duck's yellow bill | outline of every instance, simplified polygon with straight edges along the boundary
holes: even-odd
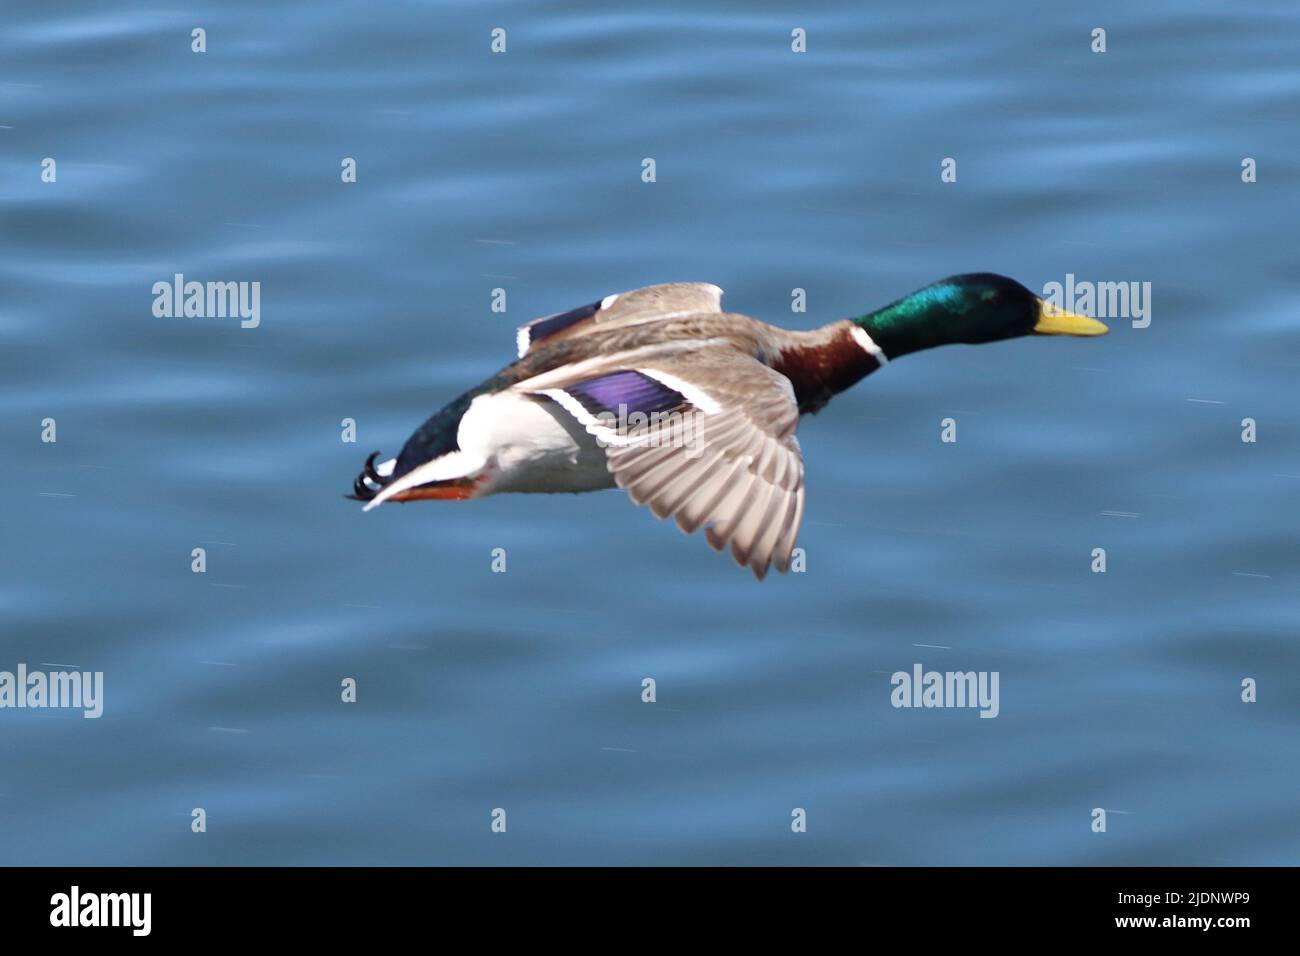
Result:
[[[1039,334],[1058,334],[1080,336],[1102,335],[1109,331],[1105,324],[1090,317],[1065,311],[1044,300],[1040,300],[1039,317],[1033,331]]]

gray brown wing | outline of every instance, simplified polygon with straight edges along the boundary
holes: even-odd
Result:
[[[579,334],[596,327],[607,328],[615,324],[632,324],[703,312],[720,312],[723,292],[719,287],[706,283],[670,283],[651,286],[607,296],[600,300],[570,311],[537,319],[517,328],[517,345],[518,357],[522,357],[540,341]]]
[[[660,518],[672,517],[689,534],[705,526],[708,543],[718,551],[730,546],[733,557],[762,580],[771,564],[788,572],[804,508],[803,462],[795,432],[799,416],[791,384],[784,376],[738,350],[714,347],[695,352],[646,357],[632,367],[611,367],[570,382],[552,380],[536,392],[554,399],[605,445],[607,464],[616,481],[638,505],[646,505]]]

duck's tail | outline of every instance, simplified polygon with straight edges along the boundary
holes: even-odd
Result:
[[[421,468],[413,469],[401,475],[397,474],[397,458],[374,464],[380,452],[373,452],[367,459],[363,470],[354,482],[353,493],[347,498],[366,502],[364,510],[371,510],[386,501],[441,500],[466,500],[476,496],[485,476],[481,474],[470,474],[442,477],[433,472],[446,469],[430,467],[436,463],[429,463]]]
[[[354,482],[353,494],[345,496],[353,500],[371,502],[391,480],[397,459],[392,458],[380,463],[376,466],[375,461],[381,452],[375,451],[367,458],[363,469]]]

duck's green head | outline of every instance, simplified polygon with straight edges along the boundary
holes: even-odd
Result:
[[[855,320],[890,359],[915,351],[947,344],[979,344],[1035,334],[1098,335],[1108,332],[1107,326],[1092,318],[1063,311],[1040,298],[1015,280],[991,273],[974,273],[950,277],[931,284],[878,311]]]

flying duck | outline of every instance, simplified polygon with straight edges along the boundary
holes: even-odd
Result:
[[[1100,321],[1060,310],[1005,276],[979,272],[942,279],[874,312],[807,331],[786,330],[721,308],[722,289],[708,283],[670,283],[614,294],[577,309],[535,320],[517,329],[518,360],[446,405],[415,431],[397,457],[377,463],[373,452],[352,490],[368,511],[387,501],[467,499],[503,492],[585,492],[618,486],[660,518],[672,517],[688,535],[703,527],[707,541],[762,579],[771,565],[788,572],[805,506],[804,467],[796,430],[801,415],[816,413],[834,396],[889,362],[910,353],[946,344],[979,344],[1035,334],[1100,335],[1109,331]]]

